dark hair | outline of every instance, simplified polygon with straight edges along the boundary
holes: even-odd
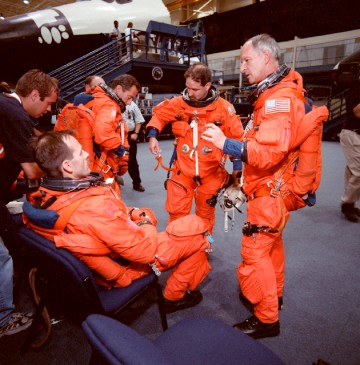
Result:
[[[50,96],[53,91],[58,93],[59,89],[59,85],[56,79],[51,77],[45,73],[37,69],[33,69],[25,73],[18,81],[16,85],[15,93],[23,97],[28,97],[33,90],[38,90],[40,96],[40,100],[43,101],[46,97]]]
[[[35,161],[48,177],[63,177],[62,166],[63,161],[73,158],[73,151],[71,151],[65,141],[69,136],[73,136],[75,132],[68,130],[62,131],[48,131],[39,136],[32,139],[30,145],[32,149]]]
[[[11,89],[10,86],[7,82],[3,81],[1,81],[0,84],[0,92],[9,93],[11,93]]]
[[[127,28],[133,28],[133,23],[132,22],[128,22]]]
[[[121,85],[124,91],[125,90],[126,91],[131,89],[132,86],[136,86],[137,90],[140,91],[140,85],[136,78],[131,75],[127,74],[124,74],[120,76],[111,81],[109,85],[112,89],[115,89],[117,85]]]
[[[211,72],[207,65],[204,64],[200,62],[196,62],[189,67],[185,73],[184,76],[185,79],[190,78],[197,82],[200,82],[202,86],[204,86],[209,82],[211,82],[212,77]]]

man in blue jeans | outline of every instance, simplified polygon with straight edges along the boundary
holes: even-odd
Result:
[[[13,312],[14,308],[13,299],[13,262],[11,257],[0,236],[0,275],[1,279],[0,284],[0,338],[4,335],[12,335],[28,328],[32,324],[32,319],[30,315],[22,313]]]

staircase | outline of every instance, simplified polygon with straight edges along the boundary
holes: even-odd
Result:
[[[157,65],[165,69],[178,70],[184,71],[193,59],[206,63],[205,46],[205,35],[199,32],[199,26],[179,27],[154,21],[150,21],[146,31],[134,29],[132,31],[140,34],[139,38],[134,38],[129,40],[124,38],[113,40],[101,47],[49,73],[53,77],[59,80],[61,88],[60,93],[60,97],[71,102],[76,94],[81,93],[84,89],[84,82],[87,76],[96,74],[103,77],[107,83],[120,75],[126,73],[131,73],[135,65],[138,67],[153,67]],[[135,73],[134,77],[139,77]]]

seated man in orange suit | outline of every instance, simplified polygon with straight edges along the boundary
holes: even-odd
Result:
[[[99,283],[108,287],[123,287],[129,285],[132,281],[149,273],[153,269],[158,275],[162,271],[174,267],[164,288],[165,310],[169,313],[196,305],[202,300],[202,294],[195,290],[211,269],[208,260],[211,239],[208,235],[209,225],[201,218],[191,215],[179,219],[168,225],[165,232],[157,232],[155,225],[157,221],[153,212],[147,208],[128,208],[109,186],[105,185],[100,174],[90,173],[87,153],[69,131],[56,132],[52,131],[39,136],[33,143],[35,160],[47,175],[42,180],[39,191],[28,196],[28,201],[24,205],[24,218],[29,228],[55,242],[56,247],[66,248],[83,261],[96,273]],[[129,265],[121,265],[115,260],[120,257],[129,261]],[[60,229],[58,223],[66,219],[66,229]]]

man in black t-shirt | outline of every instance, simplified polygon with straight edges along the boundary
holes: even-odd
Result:
[[[37,119],[51,109],[51,105],[56,101],[58,94],[58,85],[51,77],[39,70],[31,70],[24,74],[19,80],[16,86],[14,94],[0,94],[0,142],[4,149],[4,155],[0,160],[0,202],[6,203],[14,198],[10,190],[12,186],[22,169],[27,179],[37,179],[42,176],[42,172],[34,161],[32,154],[27,145],[30,139],[35,133],[32,118]]]
[[[343,150],[346,163],[345,169],[344,190],[341,200],[342,200],[341,210],[347,220],[354,222],[358,222],[360,215],[360,209],[355,206],[360,197],[360,81],[348,91],[346,99],[346,106],[347,112],[346,121],[340,134],[340,141]]]
[[[12,186],[22,170],[26,180],[38,179],[44,174],[34,161],[31,151],[28,147],[28,141],[36,134],[32,118],[36,119],[51,109],[51,105],[55,102],[58,96],[58,82],[40,70],[30,70],[21,77],[16,85],[15,92],[10,94],[0,94],[0,197],[0,281],[1,285],[0,296],[0,337],[17,333],[29,327],[32,321],[28,315],[21,313],[13,313],[14,308],[13,299],[13,261],[11,255],[18,254],[16,242],[17,237],[13,222],[5,204],[14,199],[22,196],[22,194],[18,195],[13,191]]]

